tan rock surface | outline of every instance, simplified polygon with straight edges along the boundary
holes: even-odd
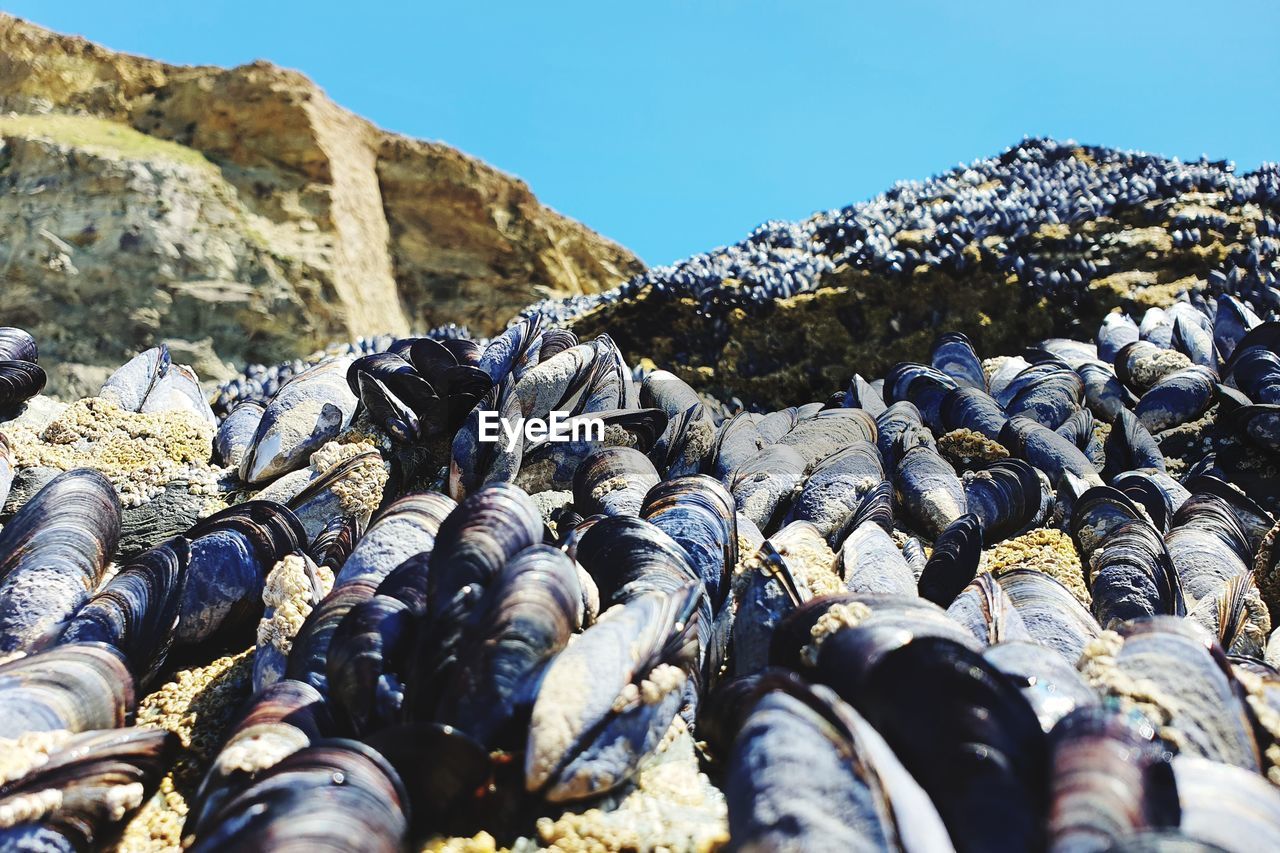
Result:
[[[53,370],[51,391],[90,393],[92,381],[138,348],[166,339],[203,354],[202,378],[222,379],[243,361],[274,361],[308,354],[331,340],[460,322],[483,334],[497,331],[521,307],[543,296],[588,293],[614,286],[643,268],[628,251],[540,204],[523,182],[442,144],[409,139],[384,131],[335,104],[305,76],[261,61],[235,68],[179,67],[119,53],[0,14],[0,269],[4,293],[0,323],[25,326],[38,338]]]

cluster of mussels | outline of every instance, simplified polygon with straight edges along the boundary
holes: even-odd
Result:
[[[706,316],[716,317],[733,308],[753,309],[818,287],[823,274],[844,265],[907,281],[922,267],[938,268],[959,277],[981,263],[1018,278],[1031,291],[1070,303],[1086,291],[1091,280],[1108,272],[1106,262],[1087,255],[1065,257],[1032,239],[1046,225],[1067,225],[1104,217],[1135,216],[1134,227],[1160,224],[1161,202],[1218,193],[1232,206],[1255,205],[1261,215],[1259,228],[1211,274],[1209,284],[1276,308],[1276,266],[1280,245],[1280,164],[1265,164],[1255,172],[1237,176],[1228,162],[1194,162],[1033,137],[994,157],[982,159],[925,181],[904,181],[874,199],[796,222],[772,221],[761,225],[744,241],[648,271],[612,292],[541,302],[526,310],[564,323],[604,303],[624,301],[645,290],[673,298],[695,298]],[[1171,239],[1178,247],[1199,244],[1211,229],[1234,230],[1220,212],[1209,208],[1180,212],[1171,223]],[[1076,233],[1070,238],[1081,248],[1086,238]]]
[[[654,369],[639,384],[607,335],[586,342],[533,314],[489,342],[416,338],[390,342],[382,353],[333,355],[293,375],[264,403],[248,399],[220,420],[214,445],[228,505],[177,535],[117,557],[122,508],[110,482],[91,469],[65,471],[20,503],[0,534],[0,849],[80,850],[109,842],[155,791],[177,748],[172,733],[130,725],[139,695],[187,662],[253,645],[252,692],[189,804],[183,833],[192,850],[292,848],[398,850],[430,838],[488,832],[503,844],[551,843],[551,815],[619,811],[648,769],[683,741],[720,806],[692,812],[721,831],[597,836],[575,823],[581,849],[728,846],[734,849],[1104,850],[1280,848],[1280,643],[1270,631],[1280,596],[1276,477],[1280,454],[1280,323],[1264,303],[1195,296],[1136,318],[1110,314],[1092,343],[1050,338],[1016,356],[982,360],[963,334],[939,335],[927,363],[902,363],[876,382],[858,376],[828,401],[725,418],[675,375]],[[130,412],[179,410],[213,419],[194,376],[159,347],[138,355],[110,378],[100,394]],[[20,330],[0,329],[0,430],[43,385],[34,342]],[[490,412],[515,423],[559,412],[603,430],[485,442],[481,427]],[[0,441],[0,502],[21,473]],[[651,808],[677,822],[680,803]]]

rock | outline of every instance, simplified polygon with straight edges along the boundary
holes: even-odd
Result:
[[[0,243],[6,254],[5,322],[25,327],[40,340],[45,361],[62,366],[51,374],[49,392],[73,397],[92,392],[93,368],[114,367],[140,348],[166,340],[209,381],[233,374],[227,363],[270,362],[308,355],[332,340],[461,322],[484,334],[499,330],[516,310],[536,299],[596,292],[617,285],[644,267],[626,250],[540,204],[524,183],[445,145],[392,135],[341,108],[304,76],[260,61],[233,69],[172,66],[103,49],[82,39],[55,34],[8,16],[0,16],[0,112],[0,194]]]

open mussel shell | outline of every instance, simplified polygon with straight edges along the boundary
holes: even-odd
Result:
[[[267,406],[260,421],[250,449],[244,456],[240,469],[241,480],[251,484],[260,484],[306,465],[312,453],[334,438],[349,425],[357,407],[358,399],[347,386],[346,372],[351,362],[350,358],[334,358],[319,363],[296,375],[283,385]]]
[[[125,656],[139,685],[144,687],[150,684],[160,672],[172,644],[179,615],[190,552],[190,542],[179,536],[136,557],[118,571],[71,619],[59,639],[59,643],[101,642],[115,647]]]
[[[826,688],[766,674],[741,703],[749,705],[732,748],[726,779],[731,843],[735,849],[845,849],[952,850],[952,844],[933,804],[872,726]]]
[[[0,822],[0,847],[10,850],[97,850],[113,837],[128,816],[134,813],[154,790],[171,763],[178,746],[178,736],[160,729],[129,728],[81,733],[70,738],[42,764],[18,778],[0,784],[0,813],[9,818]],[[57,793],[56,800],[43,802],[44,808],[32,807],[51,792]],[[40,811],[39,817],[24,819],[19,815]]]
[[[113,647],[96,643],[78,643],[59,646],[0,665],[0,738],[12,740],[28,732],[67,730],[73,732],[121,727],[135,703],[134,681],[123,656]]]
[[[1079,602],[1066,587],[1049,575],[1033,569],[1013,568],[996,572],[994,576],[1013,603],[1031,636],[1039,643],[1057,652],[1068,663],[1074,667],[1088,642],[1097,637],[1101,631],[1096,619]]]
[[[1154,720],[1162,738],[1171,742],[1180,753],[1197,755],[1257,772],[1262,765],[1259,748],[1241,688],[1221,650],[1205,630],[1185,619],[1158,617],[1118,625],[1117,634],[1102,638],[1108,644],[1104,654],[1081,662],[1081,668],[1093,683],[1103,684],[1107,693],[1139,708]]]
[[[358,579],[367,579],[375,585],[405,560],[416,554],[432,552],[441,524],[458,506],[447,496],[433,491],[401,497],[384,508],[371,522],[335,575],[335,588]]]
[[[186,829],[194,835],[184,846],[193,851],[214,851],[231,849],[346,850],[383,851],[393,853],[402,849],[408,832],[408,797],[397,773],[380,753],[358,742],[331,738],[296,751],[258,777],[253,784],[225,802],[218,811],[203,813],[204,820]]]
[[[645,494],[662,479],[650,460],[638,450],[624,447],[610,447],[598,450],[584,459],[573,476],[574,505],[577,511],[585,516],[597,514],[638,516]]]
[[[109,560],[114,556],[120,532],[121,508],[113,486],[99,473],[89,469],[77,469],[57,475],[29,500],[0,532],[0,653],[34,650],[55,640],[69,618],[85,603],[102,578]]]
[[[209,642],[249,641],[263,611],[262,593],[268,572],[286,555],[304,550],[308,541],[305,531],[290,510],[275,502],[255,500],[232,506],[200,521],[187,532],[191,547],[176,635],[178,644],[187,645]]]
[[[654,486],[646,495],[640,511],[640,516],[668,535],[685,550],[691,566],[706,588],[713,609],[718,610],[728,593],[731,575],[738,561],[738,526],[733,497],[720,482],[706,475],[694,475],[665,480]]]
[[[582,623],[582,593],[575,564],[559,550],[545,545],[534,545],[510,560],[480,607],[478,616],[464,631],[457,663],[436,707],[436,720],[464,732],[488,748],[519,749],[524,738],[524,724],[538,690],[539,680],[548,661],[562,650]]]
[[[1051,794],[1053,807],[1048,824],[1050,850],[1105,849],[1131,835],[1146,831],[1178,828],[1181,816],[1179,794],[1167,750],[1155,738],[1153,725],[1139,714],[1095,705],[1081,708],[1065,716],[1054,728],[1050,736],[1052,753]]]
[[[605,612],[600,619],[553,659],[545,674],[532,710],[525,761],[525,787],[552,802],[564,802],[596,796],[618,787],[633,776],[642,760],[657,747],[679,711],[687,678],[697,663],[697,606],[703,594],[700,584],[691,583],[673,595],[657,592],[645,594]]]

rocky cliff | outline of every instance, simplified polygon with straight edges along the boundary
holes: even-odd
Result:
[[[0,322],[27,328],[39,338],[54,369],[52,390],[72,394],[94,391],[107,370],[141,347],[164,340],[208,380],[223,378],[245,361],[272,361],[304,355],[331,340],[459,322],[489,334],[534,299],[592,293],[617,285],[644,268],[630,252],[540,204],[525,183],[440,143],[410,139],[386,132],[336,105],[306,76],[259,61],[239,68],[178,67],[110,51],[78,38],[54,34],[7,15],[0,18]]]

